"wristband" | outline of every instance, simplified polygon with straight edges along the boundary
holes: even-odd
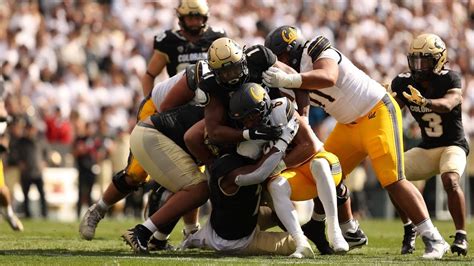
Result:
[[[289,76],[290,88],[300,88],[302,84],[302,76],[299,74],[290,74],[287,76]]]

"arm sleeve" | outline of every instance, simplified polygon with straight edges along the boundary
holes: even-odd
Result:
[[[278,165],[281,160],[282,160],[285,153],[280,151],[279,151],[272,154],[264,161],[260,167],[253,171],[247,174],[241,174],[236,177],[235,182],[238,186],[245,186],[257,184],[262,183],[273,171]]]

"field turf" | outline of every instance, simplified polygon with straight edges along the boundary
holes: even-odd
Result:
[[[361,220],[361,226],[369,237],[369,245],[340,256],[318,256],[314,259],[295,260],[280,256],[258,256],[246,257],[222,255],[209,251],[194,250],[182,251],[157,252],[150,255],[134,255],[119,237],[123,231],[139,222],[138,220],[119,220],[105,219],[99,225],[96,235],[96,239],[89,241],[81,240],[78,234],[78,223],[62,223],[50,221],[36,220],[24,221],[25,229],[23,233],[12,232],[5,221],[0,222],[0,265],[143,265],[147,264],[164,265],[250,265],[293,264],[307,265],[314,264],[331,264],[344,265],[348,264],[369,265],[391,265],[395,264],[412,265],[418,264],[451,265],[474,265],[473,250],[465,257],[449,253],[440,261],[429,262],[420,258],[423,252],[423,245],[421,239],[417,237],[416,250],[414,254],[405,256],[399,255],[403,229],[401,223],[395,220]],[[452,223],[448,221],[435,221],[435,224],[448,242],[453,242],[449,237],[454,231]],[[171,238],[172,244],[177,245],[181,239],[181,224],[174,231]],[[474,232],[474,224],[471,220],[468,226],[468,232]]]

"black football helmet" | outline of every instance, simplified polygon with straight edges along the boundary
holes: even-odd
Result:
[[[284,53],[288,53],[290,58],[290,66],[293,60],[299,58],[303,50],[305,43],[305,41],[301,32],[298,28],[291,26],[286,25],[277,28],[271,32],[266,36],[264,45],[272,51],[275,55],[279,56]]]
[[[272,102],[266,90],[260,85],[256,83],[244,83],[242,87],[233,93],[230,99],[229,105],[229,109],[230,117],[234,119],[242,121],[250,117],[254,118],[257,116],[259,116],[259,125],[268,124],[269,120],[269,115],[272,109]]]

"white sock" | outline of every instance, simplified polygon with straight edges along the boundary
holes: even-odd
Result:
[[[467,235],[467,232],[464,230],[456,230],[455,234],[456,233],[458,233],[462,234]]]
[[[153,233],[154,238],[155,238],[159,240],[163,240],[161,241],[169,239],[170,234],[169,236],[169,234],[164,234],[159,231],[157,231]]]
[[[419,235],[423,236],[427,235],[427,236],[436,240],[443,239],[436,227],[434,227],[430,218],[427,218],[427,219],[420,223],[416,225],[416,230]]]
[[[315,212],[313,212],[312,217],[313,220],[320,222],[322,222],[326,220],[326,215],[324,214],[319,214]]]
[[[184,230],[185,234],[189,234],[194,231],[196,231],[200,227],[199,223],[194,223],[192,224],[184,224]]]
[[[408,222],[403,224],[404,227],[409,225],[413,223],[412,222],[411,220],[408,220]]]
[[[329,163],[326,159],[320,158],[314,159],[311,163],[311,170],[314,181],[315,180],[318,190],[318,196],[322,203],[326,214],[327,232],[328,239],[330,243],[333,243],[335,238],[335,234],[341,234],[341,230],[339,226],[338,218],[337,213],[337,204],[336,187],[331,171]]]
[[[156,225],[152,222],[150,218],[148,218],[142,225],[144,226],[153,233],[157,231],[157,229]]]
[[[108,209],[110,208],[110,205],[109,205],[101,198],[97,203],[98,208],[102,211],[104,212],[109,210]]]
[[[282,223],[289,233],[293,238],[296,242],[297,246],[303,242],[302,238],[304,235],[300,225],[299,225],[297,213],[290,199],[291,191],[290,185],[286,179],[282,177],[274,178],[268,186],[268,189],[272,198],[275,212]]]
[[[13,209],[11,205],[8,205],[6,208],[6,213],[8,217],[10,217],[14,216],[14,214]]]

